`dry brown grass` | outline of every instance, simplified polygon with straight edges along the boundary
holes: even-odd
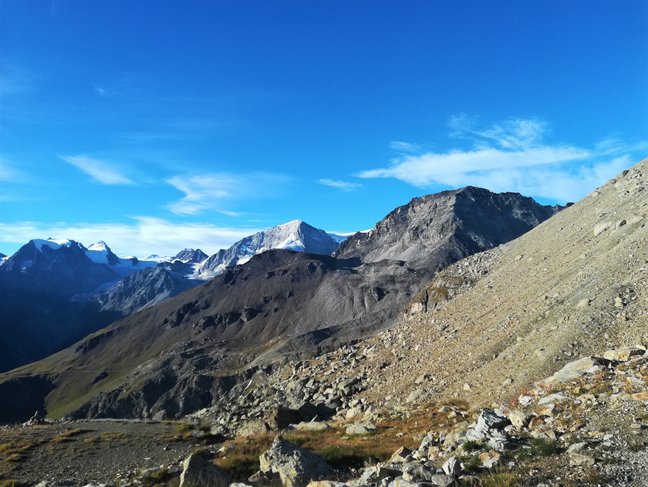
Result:
[[[77,428],[59,433],[50,440],[51,443],[56,444],[65,443],[75,441],[78,436],[88,433],[91,430]]]
[[[20,440],[12,441],[0,444],[0,453],[4,456],[3,460],[10,463],[19,463],[25,461],[28,454],[31,450],[43,443],[43,440],[35,440],[27,439],[25,440]]]
[[[323,457],[334,467],[360,467],[366,462],[387,461],[396,450],[403,446],[412,449],[417,448],[423,436],[431,430],[445,430],[464,420],[455,410],[465,411],[469,406],[463,401],[457,400],[450,403],[444,408],[434,405],[422,406],[406,418],[394,418],[378,423],[376,432],[365,435],[347,435],[345,431],[346,425],[342,424],[335,428],[321,431],[290,431],[281,435],[285,440],[316,453]],[[229,471],[235,479],[244,479],[259,469],[258,458],[262,452],[269,448],[275,435],[267,433],[234,439],[224,443],[224,453],[216,461],[217,465]]]
[[[121,432],[103,432],[102,434],[90,436],[83,440],[87,443],[93,444],[101,442],[110,442],[124,440],[128,438],[128,434]]]

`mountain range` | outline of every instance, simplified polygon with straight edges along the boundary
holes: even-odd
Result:
[[[119,318],[151,306],[211,279],[230,267],[247,260],[252,256],[271,248],[288,248],[294,251],[329,255],[340,244],[328,234],[301,221],[293,221],[252,235],[209,257],[201,249],[184,249],[171,259],[152,255],[144,260],[133,257],[119,258],[103,240],[87,247],[72,240],[35,239],[22,246],[17,252],[0,263],[0,289],[8,299],[0,300],[0,333],[4,338],[0,343],[0,370],[7,370],[51,354]]]
[[[372,231],[349,238],[338,247],[334,239],[299,222],[292,222],[261,236],[257,234],[234,245],[236,252],[223,252],[209,269],[220,274],[209,282],[118,321],[53,356],[0,376],[0,391],[10,399],[0,406],[0,419],[18,419],[40,408],[52,416],[73,415],[79,417],[179,417],[210,405],[214,398],[233,383],[242,380],[260,364],[271,363],[282,356],[293,357],[305,356],[371,335],[393,323],[400,311],[439,270],[471,254],[488,249],[516,238],[556,213],[560,208],[541,205],[516,193],[494,193],[473,186],[414,199],[386,216]],[[269,241],[281,249],[269,250],[250,258],[250,248],[270,248]],[[318,252],[335,252],[334,256],[293,252],[307,249],[310,242]],[[232,263],[233,256],[243,264],[230,268],[218,268],[224,263]],[[133,309],[148,299],[147,295],[133,304]],[[124,292],[122,296],[132,298],[134,293]]]

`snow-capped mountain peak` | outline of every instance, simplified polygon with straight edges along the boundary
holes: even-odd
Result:
[[[271,249],[281,249],[327,255],[332,253],[340,243],[322,230],[316,228],[300,220],[294,220],[273,227],[245,238],[237,242],[228,249],[219,251],[200,265],[197,274],[200,279],[209,279],[223,272],[226,268],[245,263],[255,255]]]
[[[55,239],[50,238],[46,239],[33,239],[29,242],[33,243],[39,252],[42,252],[44,246],[53,250],[56,250],[62,247],[71,247],[79,244],[73,240],[65,239]]]
[[[177,254],[174,258],[174,260],[179,260],[186,263],[200,263],[206,260],[209,256],[200,249],[185,248]]]
[[[88,250],[97,251],[112,251],[104,241],[100,241],[94,244],[93,244],[88,247]]]
[[[113,266],[119,265],[121,263],[121,259],[115,255],[107,244],[103,241],[100,241],[88,247],[85,251],[86,256],[95,263]]]

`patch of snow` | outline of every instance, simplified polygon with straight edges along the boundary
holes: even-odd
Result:
[[[155,263],[172,262],[174,259],[174,257],[166,256],[161,256],[156,254],[152,254],[145,258],[139,258],[140,262],[157,262]]]
[[[37,247],[38,251],[42,252],[43,245],[49,248],[53,250],[59,249],[59,248],[64,246],[69,247],[75,243],[74,241],[66,239],[55,239],[49,238],[45,240],[43,239],[34,239],[30,241]]]
[[[110,265],[109,256],[111,251],[104,241],[100,241],[90,246],[86,249],[85,253],[88,258],[95,263],[99,264],[103,264]]]
[[[336,243],[340,244],[346,240],[349,236],[353,235],[353,233],[346,234],[342,234],[327,232],[327,235],[331,237]]]

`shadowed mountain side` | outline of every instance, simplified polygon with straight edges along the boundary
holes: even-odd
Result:
[[[0,274],[0,315],[2,319],[0,326],[0,370],[8,370],[48,355],[65,347],[109,324],[122,315],[109,311],[101,311],[95,303],[81,302],[72,302],[41,288],[32,288],[27,281],[24,286],[16,286],[17,279],[13,278],[8,283],[5,275]]]
[[[401,262],[387,262],[361,266],[357,260],[339,260],[329,257],[283,251],[269,251],[253,258],[248,264],[227,271],[207,284],[124,319],[45,360],[13,371],[15,376],[25,374],[50,377],[57,387],[46,400],[47,411],[54,414],[70,413],[83,397],[90,398],[109,384],[114,386],[123,381],[127,386],[137,389],[157,373],[165,377],[155,392],[144,387],[137,407],[128,411],[112,407],[108,409],[130,416],[157,412],[164,404],[156,404],[161,396],[176,384],[189,379],[188,374],[204,369],[209,383],[200,385],[202,389],[211,390],[214,370],[222,374],[236,369],[250,360],[245,354],[256,348],[270,349],[269,343],[279,346],[287,339],[319,329],[342,325],[353,326],[355,320],[372,315],[370,327],[375,330],[396,317],[397,311],[411,299],[419,286],[420,276]],[[192,366],[178,374],[166,359],[173,357],[182,350],[183,362]],[[177,414],[185,414],[192,411],[177,407]],[[95,408],[93,415],[103,416],[104,412]],[[206,407],[201,400],[194,406]],[[144,369],[136,369],[148,361]],[[133,371],[129,379],[123,376]],[[208,393],[204,401],[212,399]]]
[[[163,263],[156,267],[142,270],[124,278],[105,292],[95,297],[102,311],[113,311],[121,316],[126,316],[142,309],[150,307],[191,288],[202,282],[187,278],[183,273],[174,271],[174,267],[180,267],[182,271],[187,265],[182,263],[174,264]]]

